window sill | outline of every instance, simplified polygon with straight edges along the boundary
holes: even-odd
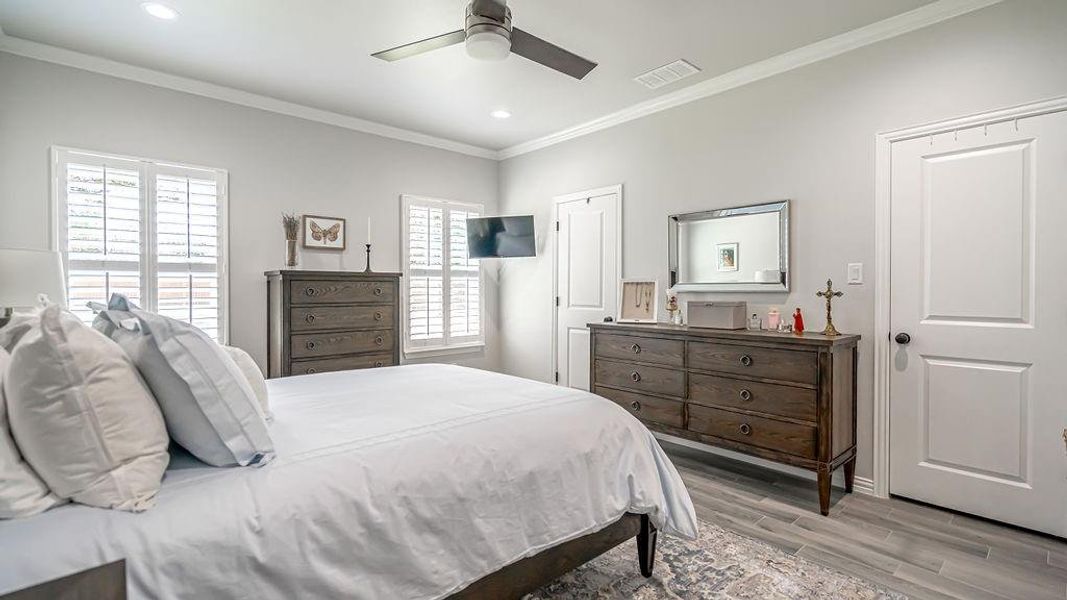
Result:
[[[419,348],[405,349],[404,354],[405,358],[422,358],[440,356],[446,356],[464,354],[468,354],[484,350],[485,346],[485,342],[476,342],[474,343],[455,345],[444,347]]]

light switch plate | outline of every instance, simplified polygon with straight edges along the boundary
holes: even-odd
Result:
[[[849,263],[847,269],[848,274],[847,281],[848,285],[861,285],[863,282],[863,263]]]

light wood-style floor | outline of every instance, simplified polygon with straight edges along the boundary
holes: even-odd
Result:
[[[661,442],[685,480],[700,519],[763,541],[790,553],[816,561],[919,599],[1067,599],[1067,541],[900,499],[881,499],[857,493],[848,495],[835,485],[830,516],[819,516],[815,482],[674,444]]]

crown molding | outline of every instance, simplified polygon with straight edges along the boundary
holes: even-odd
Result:
[[[0,27],[0,51],[209,98],[388,138],[488,159],[503,160],[544,148],[721,93],[919,29],[998,3],[1003,0],[937,0],[919,8],[734,70],[560,131],[497,151],[417,132],[202,81],[170,74],[6,35]]]
[[[6,35],[0,28],[0,51],[24,57],[57,64],[244,106],[335,126],[378,136],[488,159],[498,159],[497,151],[320,109],[310,107],[207,82],[179,76]]]
[[[734,70],[637,104],[558,132],[502,149],[496,154],[499,161],[531,152],[727,91],[919,29],[998,3],[1003,0],[938,0],[919,8],[871,24]]]

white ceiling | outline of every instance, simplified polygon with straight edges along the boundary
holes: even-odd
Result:
[[[600,64],[581,82],[513,55],[499,64],[468,59],[461,44],[390,64],[368,56],[371,52],[461,28],[466,0],[163,0],[182,14],[178,21],[158,21],[141,10],[139,0],[3,0],[0,4],[0,28],[7,35],[457,141],[496,150],[544,136],[781,53],[929,4],[931,0],[512,0],[513,24]],[[682,57],[703,69],[702,74],[651,91],[633,81],[634,76]],[[488,113],[503,108],[514,114],[509,120],[492,119]]]

